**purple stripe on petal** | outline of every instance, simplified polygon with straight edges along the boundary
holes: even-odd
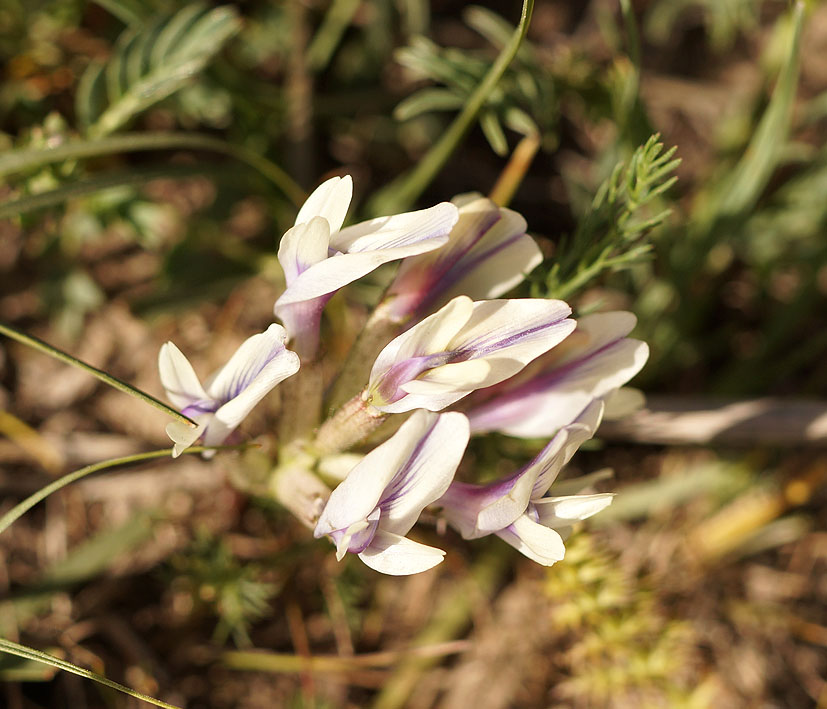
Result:
[[[417,480],[416,471],[412,469],[427,441],[437,425],[439,419],[435,418],[433,423],[421,437],[406,461],[394,477],[391,483],[386,489],[383,497],[378,504],[384,510],[390,509],[394,506],[394,502],[408,493]]]
[[[562,315],[558,319],[515,332],[501,339],[484,337],[465,344],[459,353],[465,359],[484,357],[495,353],[499,350],[518,344],[522,340],[541,332],[558,326],[567,319],[567,315]]]
[[[441,352],[434,354],[408,358],[393,365],[381,378],[377,391],[384,404],[392,403],[407,395],[400,387],[404,384],[415,379],[421,374],[427,370],[453,362],[458,361],[456,353]]]
[[[213,413],[220,407],[221,403],[213,400],[200,400],[190,404],[180,411],[183,415],[191,418],[206,413]]]
[[[427,290],[417,307],[416,315],[421,317],[429,311],[434,302],[438,301],[443,295],[447,291],[473,271],[482,263],[525,236],[523,231],[506,240],[499,242],[487,250],[471,258],[465,258],[478,241],[493,224],[493,223],[484,230],[451,262],[447,263],[448,267],[436,274],[433,280],[433,286]],[[496,221],[500,219],[498,214]]]
[[[230,383],[225,392],[225,401],[230,401],[236,397],[249,386],[252,381],[260,374],[263,369],[286,349],[282,342],[277,341],[265,352],[259,353],[255,360],[251,361],[243,368],[234,373]]]
[[[486,412],[489,408],[494,409],[510,405],[531,394],[538,394],[554,388],[555,384],[565,379],[568,374],[579,369],[586,364],[608,351],[619,343],[628,338],[622,337],[609,342],[584,356],[542,372],[517,386],[492,397],[487,401],[476,408],[472,415],[478,416]]]

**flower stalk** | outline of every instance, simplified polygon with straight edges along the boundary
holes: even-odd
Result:
[[[387,419],[387,415],[368,404],[363,395],[359,394],[353,397],[337,410],[334,415],[323,423],[310,447],[313,452],[320,457],[346,451],[367,438],[372,433]]]

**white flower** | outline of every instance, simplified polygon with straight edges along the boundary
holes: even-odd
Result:
[[[500,207],[490,200],[477,194],[456,196],[451,202],[459,208],[459,218],[449,235],[448,243],[437,250],[405,259],[389,289],[386,298],[389,313],[397,322],[423,317],[442,306],[454,297],[463,294],[475,299],[497,298],[519,284],[531,270],[542,261],[541,251],[532,238],[526,234],[526,221],[517,212]]]
[[[287,231],[281,241],[277,256],[285,274],[287,288],[275,303],[275,313],[285,325],[290,335],[302,341],[302,347],[310,352],[316,350],[321,310],[332,295],[340,288],[366,275],[384,263],[436,249],[447,241],[448,234],[458,217],[457,208],[446,202],[424,210],[374,219],[341,229],[352,195],[352,181],[350,176],[331,178],[317,188],[300,209],[294,227]]]
[[[635,390],[619,388],[640,371],[648,357],[649,349],[645,342],[625,337],[637,323],[633,313],[619,311],[588,315],[577,321],[577,328],[561,345],[535,362],[518,376],[486,391],[478,391],[467,403],[467,412],[473,433],[496,431],[519,437],[548,437],[570,422],[594,399],[600,398],[607,402],[606,418],[622,415],[640,405],[642,396]]]
[[[339,561],[348,552],[357,553],[364,563],[380,572],[393,575],[407,575],[427,570],[441,562],[445,556],[442,550],[415,542],[405,537],[425,507],[439,498],[449,486],[469,439],[469,430],[466,416],[458,413],[435,414],[420,410],[408,419],[392,437],[365,456],[332,493],[318,521],[314,534],[317,538],[328,535],[336,546]]]
[[[475,302],[464,296],[458,296],[438,311],[392,341],[381,352],[373,365],[368,386],[362,397],[369,405],[385,413],[398,413],[420,408],[436,411],[443,409],[478,388],[491,386],[514,375],[535,358],[552,348],[573,331],[576,322],[567,318],[571,311],[567,304],[559,300],[531,299],[492,300]]]
[[[506,479],[486,485],[474,485],[455,481],[438,502],[451,525],[458,529],[464,538],[470,539],[495,534],[533,560],[544,565],[551,565],[565,556],[563,537],[575,522],[594,515],[611,503],[613,495],[608,493],[581,495],[545,496],[560,471],[581,444],[593,436],[600,422],[604,406],[602,401],[594,400],[573,422],[561,428],[544,449],[524,468]]]
[[[170,400],[187,416],[198,423],[197,429],[180,422],[170,423],[165,429],[174,443],[173,456],[176,457],[203,435],[205,446],[220,445],[259,402],[268,393],[280,382],[298,371],[300,365],[298,356],[284,347],[288,336],[282,326],[273,323],[265,332],[249,337],[238,349],[224,367],[212,375],[203,386],[189,361],[172,342],[164,343],[159,354],[160,378]]]

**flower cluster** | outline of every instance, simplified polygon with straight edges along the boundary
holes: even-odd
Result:
[[[311,415],[332,405],[338,407],[326,421],[312,420],[310,428],[284,426],[271,488],[275,497],[335,545],[338,560],[350,551],[376,571],[397,575],[425,571],[443,560],[444,551],[406,537],[426,507],[430,507],[468,540],[495,534],[533,560],[548,566],[564,557],[564,536],[573,524],[594,514],[612,502],[611,494],[579,494],[590,481],[554,484],[559,472],[581,444],[594,435],[603,416],[620,415],[640,403],[640,395],[622,386],[641,369],[649,354],[645,343],[626,337],[636,323],[630,312],[597,313],[573,321],[570,306],[559,300],[500,297],[519,284],[542,258],[521,216],[478,195],[465,195],[427,209],[343,226],[353,192],[349,176],[327,180],[310,195],[281,241],[278,254],[287,285],[273,309],[280,322],[245,341],[227,364],[202,385],[189,362],[173,343],[163,345],[159,358],[161,381],[169,397],[198,427],[175,423],[166,428],[176,456],[201,437],[206,446],[221,445],[260,400],[284,379],[285,416]],[[322,381],[320,327],[324,306],[339,289],[388,262],[400,260],[401,266],[333,383]],[[482,485],[454,480],[470,437],[492,431],[518,437],[551,439],[529,464],[501,480]],[[363,456],[348,451],[386,430],[385,440]],[[332,492],[321,482],[343,472],[341,483]]]

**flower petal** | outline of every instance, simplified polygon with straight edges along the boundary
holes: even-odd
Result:
[[[581,412],[573,422],[560,429],[539,455],[527,466],[537,471],[531,497],[536,500],[542,497],[556,479],[559,472],[583,443],[593,437],[601,421],[604,407],[602,400],[594,400]]]
[[[204,401],[210,398],[202,386],[191,364],[179,349],[171,342],[167,342],[160,348],[158,365],[161,382],[169,398],[176,407],[183,408],[197,401]]]
[[[538,471],[529,467],[522,474],[515,476],[511,485],[507,487],[495,485],[491,487],[500,487],[502,493],[480,509],[476,522],[476,536],[482,536],[502,530],[516,521],[519,517],[525,513],[530,501],[531,495]]]
[[[497,532],[498,536],[529,558],[536,562],[549,567],[565,557],[565,547],[561,535],[556,531],[542,525],[530,519],[527,515],[523,515],[507,528]]]
[[[278,253],[278,260],[284,272],[288,290],[298,277],[302,273],[312,266],[325,260],[328,256],[330,236],[330,226],[325,218],[315,217],[308,221],[298,224],[287,231],[280,241]]]
[[[426,318],[415,326],[393,340],[381,351],[373,365],[370,378],[371,384],[385,373],[396,363],[409,358],[446,351],[452,341],[466,324],[473,313],[474,303],[466,296],[459,296],[451,301],[436,313]]]
[[[172,458],[177,458],[185,450],[195,443],[203,433],[210,419],[212,419],[212,414],[208,414],[201,418],[197,427],[194,427],[180,421],[174,421],[167,424],[165,431],[174,444],[172,454]]]
[[[561,350],[554,366],[558,367],[570,362],[581,359],[601,350],[607,345],[620,340],[627,336],[637,324],[637,318],[633,313],[626,311],[611,311],[589,314],[577,320],[577,329],[575,333]]]
[[[488,199],[484,198],[460,208],[460,221],[453,231],[458,231],[466,214],[474,220],[468,223],[468,230],[473,232],[474,227],[483,231],[478,237],[472,233],[470,247],[464,249],[462,255],[453,265],[448,276],[451,287],[442,297],[449,297],[454,294],[465,293],[475,299],[495,298],[511,289],[523,280],[526,274],[542,261],[542,253],[532,238],[525,233],[527,225],[524,218],[517,212],[504,208],[500,208]],[[492,210],[498,218],[493,222],[487,223],[481,218]],[[443,250],[436,253],[441,258]]]
[[[473,266],[469,265],[467,274],[457,280],[451,289],[446,291],[443,298],[449,298],[460,293],[464,293],[475,299],[488,299],[497,298],[520,284],[532,270],[542,262],[542,253],[534,240],[528,234],[522,234],[508,242],[504,242],[477,256]]]
[[[420,410],[407,420],[393,438],[408,452],[407,459],[384,492],[380,504],[382,511],[380,529],[394,534],[405,535],[415,523],[423,509],[441,497],[450,484],[461,460],[470,435],[467,420],[463,414],[455,412],[438,415]]]
[[[427,252],[447,242],[448,235],[458,218],[458,213],[455,206],[446,201],[430,208],[401,214],[377,218],[348,227],[333,234],[331,238],[331,247],[341,252],[354,253],[419,246],[418,250],[410,254]]]
[[[582,320],[573,334],[559,346],[564,355],[551,368],[471,409],[468,413],[473,431],[478,433],[495,430],[514,436],[529,437],[550,436],[572,420],[572,414],[583,410],[593,399],[606,396],[630,379],[642,368],[648,357],[648,346],[640,341],[622,337],[634,323],[634,316],[628,313],[605,313],[598,319],[588,315],[586,332],[582,332]],[[608,336],[595,330],[597,325],[603,325],[614,339],[606,342]]]
[[[255,403],[249,406],[248,412],[275,384],[299,370],[299,361],[296,354],[286,349],[287,334],[284,328],[277,324],[271,324],[265,332],[254,335],[243,342],[225,365],[213,375],[207,384],[207,389],[212,399],[228,403],[244,394],[247,399],[255,397]],[[226,414],[221,420],[230,421]]]
[[[352,196],[353,183],[349,174],[342,177],[333,177],[323,183],[315,189],[307,199],[299,211],[295,223],[297,225],[308,222],[315,217],[321,217],[327,220],[330,233],[337,232],[343,224]]]
[[[539,516],[539,521],[542,525],[552,528],[557,528],[570,526],[575,521],[583,520],[596,514],[610,505],[614,497],[614,493],[598,493],[587,495],[577,495],[543,498],[534,502],[535,508]]]
[[[368,393],[373,407],[387,413],[397,413],[419,408],[438,410],[458,400],[477,387],[486,387],[512,376],[533,359],[557,344],[575,328],[575,322],[566,318],[571,309],[563,302],[538,299],[497,300],[472,303],[466,296],[459,296],[440,310],[389,343],[378,356],[371,371]],[[399,397],[398,390],[405,391],[406,381],[394,381],[389,393],[386,378],[404,371],[401,362],[426,355],[434,356],[429,371],[420,367],[411,369],[411,379],[449,383],[450,376],[441,377],[438,373],[440,367],[455,367],[459,362],[485,361],[489,368],[485,377],[479,378],[481,367],[455,370],[475,374],[474,382],[458,380],[452,393],[444,387],[428,387],[435,399],[430,402],[424,388],[414,384],[414,393]]]
[[[277,301],[277,305],[284,305],[308,300],[332,293],[344,286],[359,279],[382,265],[441,245],[445,237],[439,237],[426,242],[393,248],[357,253],[338,253],[312,266],[300,274],[289,286]]]
[[[274,307],[274,313],[283,324],[289,334],[291,342],[295,347],[297,342],[311,343],[311,346],[305,348],[313,353],[318,343],[322,311],[329,300],[331,296],[322,296],[317,298],[293,303],[281,304],[278,300]],[[317,343],[313,347],[312,343]]]
[[[451,347],[474,353],[473,358],[487,358],[497,365],[492,367],[492,375],[500,381],[514,374],[536,357],[549,350],[564,339],[574,330],[576,323],[568,318],[572,310],[564,301],[541,299],[500,299],[476,302],[471,317],[457,337],[451,343]]]
[[[331,494],[315,528],[314,534],[317,538],[337,530],[346,528],[355,522],[366,518],[378,506],[386,488],[394,477],[405,464],[416,441],[411,438],[411,433],[417,434],[416,422],[410,426],[413,416],[389,439],[368,453],[350,472],[341,484],[336,487]]]
[[[379,530],[368,547],[359,554],[360,559],[369,567],[379,572],[391,575],[408,575],[429,570],[443,561],[445,554],[443,550],[416,542],[401,536]]]
[[[631,387],[623,387],[608,394],[604,399],[606,406],[604,413],[604,418],[608,420],[615,420],[623,418],[642,409],[646,403],[646,399],[644,393],[638,389]]]

